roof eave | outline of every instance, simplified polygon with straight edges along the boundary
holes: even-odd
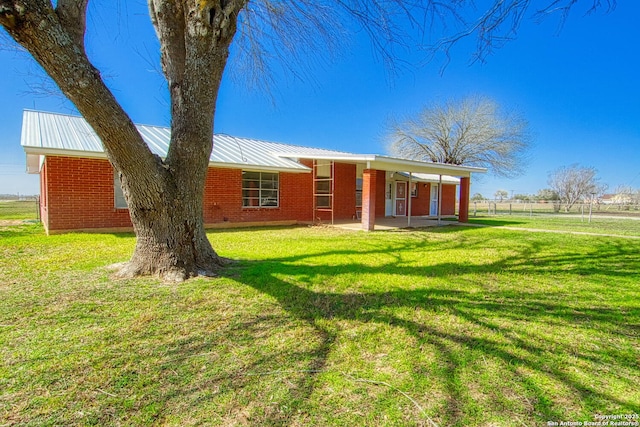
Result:
[[[427,162],[397,158],[372,154],[356,154],[352,155],[346,154],[316,154],[297,152],[290,152],[288,153],[275,153],[273,154],[281,157],[340,161],[356,163],[366,163],[367,168],[389,171],[399,171],[417,173],[425,173],[451,175],[461,177],[469,177],[471,173],[483,173],[488,172],[486,168],[473,167],[439,163]]]
[[[255,171],[281,172],[298,173],[309,173],[313,170],[301,164],[300,167],[291,168],[283,167],[271,166],[259,165],[243,163],[231,163],[213,162],[209,162],[209,167],[223,168],[230,169],[239,169]]]
[[[106,153],[102,152],[95,151],[75,150],[66,149],[46,148],[33,146],[23,145],[23,149],[27,155],[40,155],[77,157],[106,159],[107,157]]]
[[[431,173],[449,175],[461,177],[468,177],[472,173],[483,173],[487,172],[487,168],[481,168],[475,167],[454,165],[441,163],[417,161],[376,155],[374,160],[370,161],[370,167],[375,169],[390,170],[394,170],[417,173]]]
[[[76,157],[100,159],[107,159],[106,153],[93,151],[85,151],[62,149],[46,148],[30,146],[23,146],[28,159],[31,156],[59,156]],[[295,167],[282,167],[241,163],[229,163],[215,162],[209,161],[209,167],[238,169],[242,169],[260,171],[286,172],[295,173],[310,173],[311,169],[303,165]],[[37,172],[29,172],[32,173],[39,173]]]

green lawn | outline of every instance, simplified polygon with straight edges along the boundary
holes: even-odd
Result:
[[[39,207],[37,202],[34,200],[0,200],[0,220],[34,220],[38,218],[38,211]]]
[[[0,228],[0,425],[146,425],[429,426],[547,426],[547,421],[574,422],[597,421],[596,415],[640,415],[640,241],[633,239],[532,232],[488,227],[447,227],[425,230],[364,233],[317,227],[214,231],[208,236],[221,255],[239,260],[218,279],[193,279],[180,285],[162,284],[153,279],[111,281],[106,265],[126,260],[135,243],[131,234],[70,234],[45,237],[37,225]]]
[[[587,215],[583,216],[574,214],[560,214],[558,215],[547,215],[530,217],[525,215],[499,215],[495,216],[479,215],[474,218],[470,218],[470,223],[487,225],[548,230],[555,230],[571,232],[603,234],[625,236],[633,236],[640,237],[640,218],[619,218],[603,215],[593,215],[590,223]]]

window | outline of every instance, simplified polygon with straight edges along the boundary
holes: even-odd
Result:
[[[323,180],[316,180],[316,208],[331,208],[331,179],[327,179]]]
[[[114,191],[115,209],[129,209],[123,192],[119,175],[115,170],[114,173]]]
[[[316,163],[315,168],[316,177],[315,178],[315,190],[316,208],[321,208],[332,209],[332,162],[327,163]]]
[[[279,207],[279,177],[278,173],[257,172],[243,171],[242,188],[243,207]]]
[[[363,178],[356,178],[356,195],[355,193],[356,201],[356,207],[362,207],[362,202],[363,182]]]

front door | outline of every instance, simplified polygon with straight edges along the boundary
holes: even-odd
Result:
[[[395,210],[395,216],[406,216],[407,212],[406,211],[406,205],[407,183],[402,181],[397,181],[396,184]]]
[[[393,183],[391,182],[386,182],[385,197],[385,216],[392,216],[393,214],[393,202],[392,195]]]
[[[437,216],[438,214],[438,195],[439,191],[438,184],[431,184],[430,201],[430,209],[429,214],[432,216]]]

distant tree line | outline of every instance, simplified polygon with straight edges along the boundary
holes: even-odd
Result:
[[[634,188],[628,185],[621,185],[615,188],[613,192],[607,194],[608,188],[607,184],[602,184],[597,176],[597,170],[592,167],[584,167],[573,163],[573,165],[560,167],[549,174],[547,183],[550,187],[539,190],[536,194],[513,194],[509,196],[508,190],[500,189],[493,194],[492,201],[501,202],[505,201],[516,202],[536,202],[553,203],[555,212],[561,211],[568,212],[578,204],[590,203],[615,205],[623,208],[633,206],[640,206],[640,189]],[[469,199],[474,202],[488,201],[491,200],[480,193],[476,193]]]

